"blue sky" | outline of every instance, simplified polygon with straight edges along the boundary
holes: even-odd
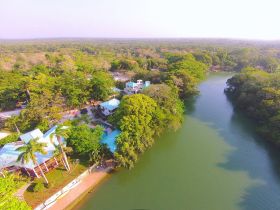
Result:
[[[0,39],[7,38],[38,38],[61,37],[105,37],[128,38],[170,38],[193,37],[202,38],[206,37],[215,38],[269,39],[270,40],[276,39],[280,40],[280,29],[279,25],[280,17],[280,1],[274,0],[0,0]]]

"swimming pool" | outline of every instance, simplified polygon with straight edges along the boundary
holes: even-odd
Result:
[[[114,153],[116,149],[116,139],[119,135],[122,132],[119,130],[115,130],[109,133],[105,132],[103,135],[102,140],[101,138],[101,143],[106,144],[109,149],[112,153]]]

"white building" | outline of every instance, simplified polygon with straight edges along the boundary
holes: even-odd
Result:
[[[151,85],[150,81],[145,81],[143,84],[143,80],[137,80],[136,84],[135,82],[131,82],[131,81],[126,83],[126,88],[125,86],[124,92],[127,94],[135,94],[140,92],[145,88]]]
[[[120,101],[119,100],[114,98],[115,99],[112,99],[108,101],[104,102],[99,105],[99,108],[103,115],[108,116],[112,114],[118,107],[120,103]]]

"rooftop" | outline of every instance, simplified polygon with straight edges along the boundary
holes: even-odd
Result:
[[[36,129],[32,131],[31,131],[20,136],[19,138],[26,143],[27,143],[32,139],[39,138],[39,140],[42,136],[43,138],[43,133],[39,130],[41,129]]]
[[[32,131],[22,135],[23,137],[22,141],[15,142],[6,144],[0,151],[0,168],[3,168],[11,166],[15,166],[24,167],[32,169],[36,167],[35,166],[32,161],[27,162],[29,163],[21,164],[23,163],[17,161],[18,156],[21,152],[15,150],[18,148],[24,145],[30,141],[32,136],[38,137],[38,135],[40,136],[38,142],[45,143],[48,145],[44,148],[47,152],[47,154],[45,155],[39,153],[35,153],[39,164],[40,164],[52,158],[53,154],[55,150],[53,143],[57,145],[59,143],[54,135],[53,142],[54,143],[51,142],[50,135],[55,131],[56,127],[57,126],[54,126],[48,131],[44,134],[38,129],[36,129]]]
[[[106,109],[110,111],[112,111],[117,108],[118,108],[118,107],[120,103],[120,101],[119,100],[114,98],[115,99],[112,99],[108,101],[101,103],[100,106],[105,108]]]
[[[133,88],[138,86],[138,84],[134,82],[127,82],[126,84],[126,88],[127,87]]]

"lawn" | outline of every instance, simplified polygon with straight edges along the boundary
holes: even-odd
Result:
[[[57,192],[87,169],[87,168],[86,164],[82,164],[78,163],[80,164],[71,164],[71,171],[67,172],[63,166],[59,166],[59,167],[46,174],[47,178],[49,182],[49,188],[44,188],[42,191],[38,192],[33,192],[33,186],[37,183],[41,182],[44,183],[44,181],[42,178],[38,179],[35,179],[28,189],[25,191],[24,196],[25,199],[28,204],[29,205],[34,208],[50,197]]]

